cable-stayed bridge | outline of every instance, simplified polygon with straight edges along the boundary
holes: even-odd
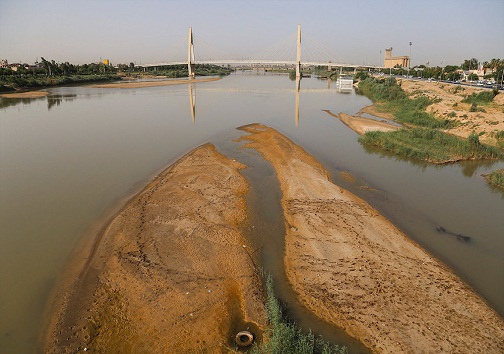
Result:
[[[301,35],[301,26],[298,24],[298,30],[296,35],[286,38],[253,57],[242,57],[225,53],[215,47],[202,39],[195,36],[191,28],[189,28],[187,40],[187,47],[183,49],[178,48],[172,51],[171,58],[161,62],[143,65],[143,67],[156,67],[176,65],[188,65],[189,76],[194,76],[194,68],[195,64],[204,64],[261,67],[291,67],[296,69],[296,76],[300,77],[301,67],[318,66],[338,67],[361,68],[377,68],[373,66],[362,65],[347,63],[329,50],[315,41]]]

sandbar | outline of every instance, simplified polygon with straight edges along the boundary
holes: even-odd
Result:
[[[10,99],[14,99],[33,98],[37,98],[44,97],[50,94],[46,91],[28,91],[30,92],[12,93],[0,94],[0,97]]]
[[[139,88],[150,87],[163,86],[184,84],[197,83],[216,81],[221,79],[218,77],[211,77],[207,78],[188,79],[168,80],[163,80],[143,81],[121,82],[112,83],[104,84],[99,84],[91,85],[88,87],[97,88]]]
[[[68,294],[59,300],[51,319],[43,351],[49,353],[66,353],[87,350],[104,353],[176,353],[197,352],[220,353],[229,351],[237,332],[248,328],[258,340],[266,320],[261,282],[248,244],[243,233],[243,226],[247,221],[245,194],[249,191],[248,183],[239,171],[245,166],[220,154],[213,145],[207,144],[192,151],[155,178],[116,215],[99,236],[82,272]]]
[[[378,121],[371,119],[363,117],[351,115],[346,114],[341,112],[337,114],[337,115],[326,109],[325,112],[335,117],[340,119],[340,121],[360,135],[364,135],[366,132],[373,131],[382,131],[386,132],[401,129],[400,125],[399,127],[386,122],[382,121]]]
[[[467,285],[448,268],[408,238],[366,202],[331,182],[328,173],[321,164],[290,140],[273,129],[260,125],[251,125],[240,128],[249,134],[241,138],[250,142],[244,146],[258,150],[273,166],[280,182],[286,230],[284,265],[287,277],[299,299],[308,309],[327,322],[341,328],[376,353],[460,353],[465,352],[504,353],[504,321]]]

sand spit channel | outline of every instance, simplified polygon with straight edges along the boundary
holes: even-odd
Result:
[[[240,171],[247,166],[221,155],[210,143],[193,150],[159,175],[117,213],[96,237],[94,246],[78,277],[71,280],[66,292],[56,297],[43,352],[68,353],[89,350],[96,352],[134,352],[165,353],[198,352],[219,353],[231,350],[236,333],[248,329],[259,341],[266,324],[263,289],[245,232],[248,217],[245,199],[250,187]],[[255,124],[243,127],[245,147],[255,149],[274,167],[280,183],[286,231],[284,263],[287,279],[303,305],[317,316],[331,325],[341,328],[376,353],[414,353],[463,352],[504,353],[504,321],[469,287],[450,270],[409,239],[367,203],[331,182],[328,173],[320,163],[286,137],[269,127]]]
[[[504,353],[504,321],[469,287],[448,268],[428,254],[364,201],[329,181],[328,172],[316,160],[287,138],[270,128],[258,124],[241,128],[250,135],[241,138],[250,141],[246,146],[257,150],[272,164],[278,175],[282,191],[282,204],[286,225],[286,252],[284,261],[287,277],[303,304],[319,317],[342,328],[377,353],[460,353],[465,352]]]

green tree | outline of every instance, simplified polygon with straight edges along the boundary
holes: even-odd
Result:
[[[478,67],[478,59],[474,58],[466,60],[461,64],[461,68],[464,70],[476,70]]]
[[[477,81],[479,77],[478,76],[477,74],[473,73],[471,73],[468,77],[469,80],[472,81]]]
[[[444,72],[446,73],[450,73],[455,71],[459,69],[459,67],[457,66],[451,65],[447,65],[446,67],[445,65]]]

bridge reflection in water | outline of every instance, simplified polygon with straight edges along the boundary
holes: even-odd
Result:
[[[196,84],[191,82],[188,86],[189,99],[191,118],[192,118],[192,122],[194,125],[196,118]],[[297,128],[299,121],[299,98],[300,86],[301,78],[296,76],[295,85],[295,124]],[[330,84],[328,82],[328,88],[330,88]]]
[[[197,83],[193,82],[188,84],[189,104],[190,111],[192,122],[195,125],[196,117],[196,99]],[[295,82],[295,105],[294,116],[295,126],[298,127],[300,118],[300,101],[301,81],[302,77],[296,77]],[[305,92],[315,92],[326,91],[325,89],[309,89],[305,89]],[[331,80],[327,78],[327,91],[331,90]],[[334,92],[345,93],[349,93],[353,90],[338,90]],[[229,90],[223,89],[227,92],[237,92],[234,90]],[[246,90],[238,90],[238,92],[249,92]]]

